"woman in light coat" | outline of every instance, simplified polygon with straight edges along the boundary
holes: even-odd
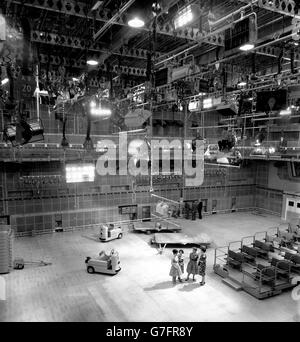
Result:
[[[176,280],[178,277],[179,282],[182,282],[181,276],[182,274],[181,269],[179,265],[178,255],[178,251],[177,249],[173,249],[173,254],[171,262],[171,268],[169,274],[172,278],[173,284],[176,284]]]
[[[195,275],[198,274],[198,264],[197,266],[198,256],[197,249],[198,248],[194,247],[192,253],[190,253],[189,260],[187,267],[187,276],[186,281],[188,281],[191,274],[193,275],[193,281],[195,281]]]

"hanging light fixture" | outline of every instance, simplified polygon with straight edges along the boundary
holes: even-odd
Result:
[[[10,142],[14,146],[21,146],[30,143],[32,143],[44,140],[44,129],[41,120],[27,120],[29,121],[21,120],[23,121],[8,124],[4,130],[4,140]]]
[[[243,51],[250,51],[254,48],[254,44],[250,43],[246,44],[245,44],[240,47],[240,50]]]
[[[88,64],[86,65],[93,66],[97,66],[99,63],[96,59],[92,58],[88,58],[86,63]]]
[[[238,84],[239,87],[245,87],[247,84],[247,82],[245,81],[240,81]]]
[[[244,44],[239,47],[240,50],[245,52],[253,50],[255,46],[255,44],[257,40],[257,17],[256,13],[252,13],[252,14],[248,16],[248,18],[243,19],[240,21],[247,20],[248,20],[249,24],[248,25],[248,38],[244,43]]]
[[[61,143],[61,147],[65,148],[69,147],[69,143],[66,137],[66,121],[68,120],[64,119],[63,122],[63,137]]]
[[[135,17],[133,18],[128,21],[128,25],[133,28],[140,28],[144,27],[145,23],[143,20],[137,17]]]

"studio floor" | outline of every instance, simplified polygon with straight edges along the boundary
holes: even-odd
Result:
[[[300,304],[292,300],[291,292],[260,301],[243,292],[238,292],[223,284],[220,277],[213,272],[214,247],[208,250],[207,273],[206,285],[200,288],[199,283],[187,282],[173,286],[169,275],[171,252],[172,248],[167,248],[161,256],[154,246],[149,243],[151,236],[142,233],[126,232],[122,239],[104,243],[98,241],[96,228],[87,230],[15,239],[14,245],[15,257],[22,257],[26,260],[41,260],[53,262],[51,266],[39,267],[27,266],[22,270],[15,270],[4,276],[7,283],[7,301],[0,301],[0,321],[96,321],[100,322],[111,321],[133,321],[163,322],[194,321],[299,321]],[[220,246],[277,225],[280,221],[279,217],[249,213],[234,213],[230,214],[208,216],[196,221],[178,220],[182,225],[184,234],[196,235],[202,232],[209,234],[216,245]],[[119,252],[122,270],[118,275],[114,276],[87,273],[84,262],[86,256],[97,255],[103,249],[109,252],[112,247]],[[184,248],[185,252],[186,264],[190,248]]]

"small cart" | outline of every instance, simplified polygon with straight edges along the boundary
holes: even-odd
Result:
[[[86,265],[87,272],[91,274],[96,273],[101,273],[106,274],[115,275],[121,270],[119,256],[117,252],[114,252],[114,254],[108,255],[104,253],[99,253],[101,254],[97,257],[86,257],[85,263]]]
[[[123,236],[123,230],[120,224],[116,224],[111,223],[107,224],[104,224],[100,225],[100,233],[99,237],[100,241],[106,242],[109,241],[116,239],[121,239]]]

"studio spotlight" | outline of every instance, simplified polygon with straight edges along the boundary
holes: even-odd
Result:
[[[4,130],[4,140],[10,142],[14,146],[21,146],[30,143],[32,143],[44,140],[44,129],[41,120],[31,120],[27,121],[23,120],[19,123],[12,123],[6,126]]]
[[[203,109],[209,109],[213,107],[213,102],[212,98],[207,98],[203,100]]]
[[[292,108],[290,107],[286,108],[288,109],[284,109],[279,112],[280,115],[283,116],[287,116],[292,115]]]

